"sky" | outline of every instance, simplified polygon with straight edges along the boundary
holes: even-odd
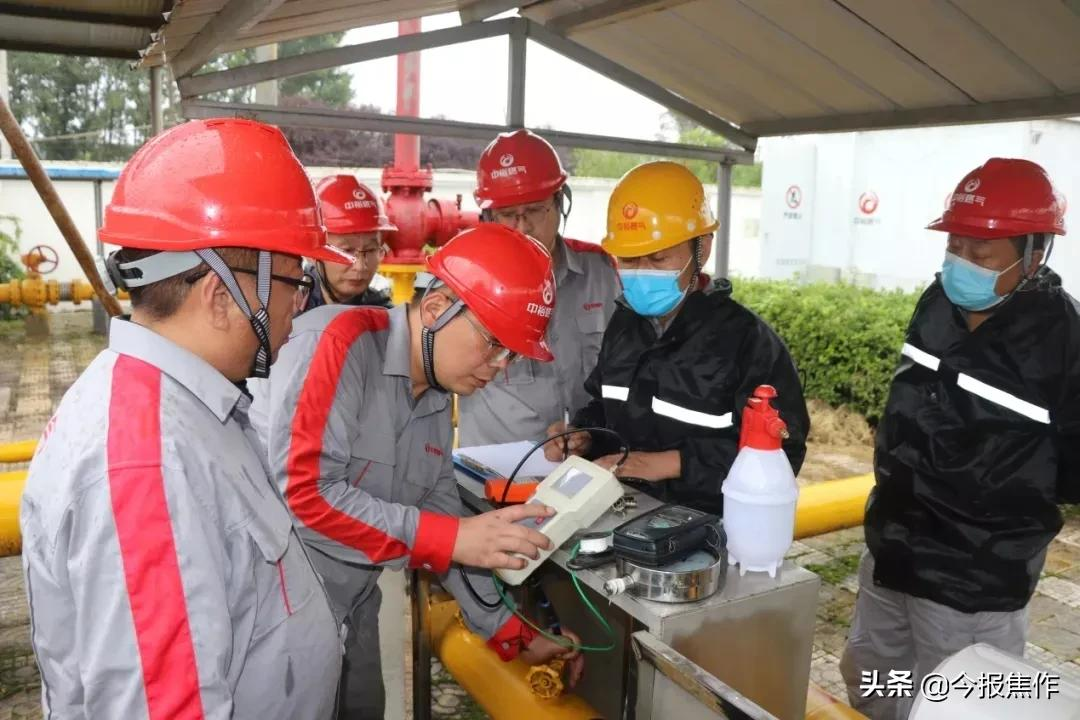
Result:
[[[534,42],[529,40],[526,53],[527,62],[525,122],[528,127],[549,127],[557,130],[653,140],[660,136],[664,107]],[[443,116],[451,120],[498,124],[505,123],[508,43],[507,37],[497,37],[424,51],[421,55],[421,117]],[[396,58],[390,57],[349,66],[356,104],[374,104],[384,112],[393,113],[396,106]],[[350,30],[341,44],[348,45],[391,37],[397,35],[397,23],[392,23]],[[423,18],[423,31],[460,25],[457,12]]]

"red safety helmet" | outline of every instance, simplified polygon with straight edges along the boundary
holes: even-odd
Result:
[[[476,227],[462,231],[428,258],[428,267],[431,273],[448,286],[501,345],[514,352],[539,361],[551,361],[553,356],[545,339],[548,324],[554,310],[555,284],[551,256],[539,242],[513,229],[493,223],[485,223]]]
[[[967,174],[956,187],[942,216],[927,226],[931,229],[986,240],[998,239],[1037,233],[1066,234],[1064,219],[1066,205],[1064,197],[1056,191],[1046,171],[1039,165],[1031,161],[1019,159],[991,158],[983,165]]]
[[[358,182],[354,176],[342,174],[322,178],[316,185],[316,193],[318,197],[324,223],[328,232],[338,234],[346,234],[385,231],[396,231],[397,227],[390,222],[381,199],[366,186]]]
[[[480,208],[484,210],[531,203],[549,197],[562,188],[568,177],[555,150],[546,140],[526,129],[521,129],[508,133],[501,133],[483,151],[477,167],[477,185],[474,196]]]
[[[310,181],[279,128],[249,120],[226,118],[190,121],[171,128],[147,142],[134,155],[120,174],[98,235],[103,242],[131,248],[176,252],[221,247],[241,247],[348,264],[353,258],[327,245],[326,236]]]

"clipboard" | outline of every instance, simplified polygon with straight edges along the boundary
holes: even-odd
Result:
[[[455,466],[483,483],[485,497],[490,503],[503,503],[503,494],[509,481],[499,473],[467,456],[455,453],[453,460]],[[534,493],[540,481],[531,478],[515,481],[507,492],[505,500],[505,504],[519,504],[528,501]]]

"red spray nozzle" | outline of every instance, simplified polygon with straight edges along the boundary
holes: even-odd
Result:
[[[778,395],[776,389],[769,385],[761,385],[756,388],[742,415],[739,448],[748,447],[760,450],[781,450],[782,440],[788,437],[787,426],[771,403]]]

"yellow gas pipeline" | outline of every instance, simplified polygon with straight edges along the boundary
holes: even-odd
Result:
[[[29,307],[33,309],[44,308],[45,305],[55,305],[61,302],[71,302],[76,305],[94,298],[95,292],[89,282],[78,279],[67,282],[43,279],[40,276],[0,283],[0,303]],[[119,294],[121,299],[126,299],[126,294],[122,290]]]
[[[519,659],[504,662],[488,647],[483,639],[465,627],[456,601],[433,601],[426,612],[432,647],[444,666],[462,688],[495,720],[526,720],[550,718],[554,720],[595,720],[602,716],[579,696],[563,693],[558,671],[541,666],[534,669]]]
[[[0,463],[12,463],[27,462],[31,460],[37,444],[36,440],[23,441],[0,445]]]
[[[384,264],[379,265],[379,273],[390,278],[392,285],[391,293],[393,304],[400,304],[408,303],[413,298],[415,277],[417,273],[426,271],[425,266],[420,264]]]
[[[18,555],[21,551],[21,538],[18,520],[20,501],[26,477],[26,471],[0,472],[0,556]]]
[[[815,684],[810,683],[808,690],[805,720],[867,720],[866,716],[837,699]]]
[[[867,498],[874,484],[874,476],[870,474],[846,479],[829,481],[800,488],[796,512],[795,538],[810,537],[846,528],[862,525]]]

